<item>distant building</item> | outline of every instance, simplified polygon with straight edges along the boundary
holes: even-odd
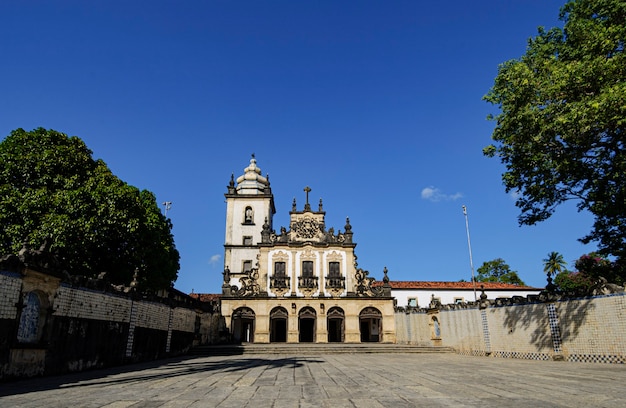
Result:
[[[396,300],[396,305],[400,307],[428,307],[433,298],[442,304],[463,303],[476,301],[475,296],[479,300],[483,289],[488,299],[507,298],[515,296],[525,296],[537,294],[543,289],[526,286],[520,286],[511,284],[494,282],[476,282],[475,286],[470,282],[448,282],[426,281],[390,281],[391,291],[392,295]]]
[[[309,202],[310,187],[305,188],[306,199],[303,208],[298,209],[295,198],[291,206],[289,225],[275,231],[272,218],[276,212],[273,196],[268,178],[263,176],[253,156],[243,174],[236,179],[232,176],[226,192],[226,225],[223,281],[221,299],[221,311],[233,341],[261,343],[280,342],[314,342],[318,343],[335,342],[357,343],[362,342],[378,342],[395,343],[394,302],[386,273],[381,285],[375,287],[373,278],[357,265],[351,224],[347,218],[343,231],[327,228],[321,198],[315,211]]]

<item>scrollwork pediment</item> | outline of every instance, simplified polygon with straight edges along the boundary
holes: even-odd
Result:
[[[293,236],[296,240],[307,240],[320,239],[323,235],[323,224],[318,223],[314,218],[305,216],[303,218],[293,222],[291,228]]]

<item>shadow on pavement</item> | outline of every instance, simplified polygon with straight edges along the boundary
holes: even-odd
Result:
[[[56,376],[31,378],[0,383],[0,397],[54,389],[69,389],[77,387],[117,384],[130,384],[149,380],[168,379],[200,372],[211,371],[235,372],[263,366],[267,368],[300,367],[307,363],[323,362],[323,360],[311,358],[299,358],[295,357],[270,359],[260,358],[239,358],[233,357],[218,360],[186,356],[151,362],[134,364]]]

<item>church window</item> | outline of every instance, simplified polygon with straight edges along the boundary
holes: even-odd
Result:
[[[299,279],[299,287],[302,288],[312,289],[317,287],[317,277],[314,276],[313,269],[313,261],[302,261],[302,273]]]
[[[332,289],[342,289],[346,286],[344,284],[345,278],[341,274],[340,267],[340,263],[333,261],[334,262],[329,262],[328,267],[328,275],[326,278],[326,287]]]
[[[278,277],[284,277],[285,275],[285,262],[275,262],[274,267],[274,275]]]
[[[274,274],[271,280],[271,287],[278,289],[285,289],[289,288],[289,279],[286,275],[285,268],[285,262],[280,261],[274,263]]]
[[[313,261],[303,261],[302,266],[302,276],[305,277],[313,277]]]
[[[418,305],[417,299],[415,298],[409,298],[408,301],[408,306],[411,307],[417,307]]]
[[[247,260],[243,261],[243,272],[246,273],[250,272],[252,268],[252,261],[250,260]]]
[[[248,246],[249,246],[253,245],[253,241],[252,236],[244,236],[243,239],[243,245]]]
[[[460,304],[464,303],[464,298],[462,297],[455,297],[454,299],[454,303],[456,304]]]
[[[340,270],[340,263],[338,262],[329,262],[329,276],[333,277],[337,277],[341,275]]]

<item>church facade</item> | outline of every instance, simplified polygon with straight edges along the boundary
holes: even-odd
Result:
[[[306,199],[303,207],[298,210],[295,198],[291,206],[289,226],[275,230],[273,220],[276,210],[269,180],[263,176],[253,155],[243,174],[236,179],[232,176],[225,195],[227,206],[223,281],[221,300],[221,310],[233,341],[255,343],[285,342],[290,343],[377,342],[396,343],[394,304],[386,268],[382,284],[373,284],[375,279],[368,276],[368,272],[358,267],[352,228],[348,218],[342,231],[327,227],[321,198],[314,211],[309,201],[309,187],[304,188]]]

